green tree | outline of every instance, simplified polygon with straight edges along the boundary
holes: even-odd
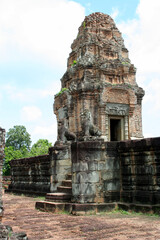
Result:
[[[4,152],[5,152],[5,156],[3,168],[3,175],[10,175],[10,166],[9,162],[14,159],[24,158],[29,156],[29,152],[31,143],[30,134],[27,132],[25,127],[20,125],[18,125],[11,128],[10,128],[6,135],[6,146]]]
[[[7,147],[6,146],[4,150],[5,156],[3,168],[3,175],[8,176],[10,175],[10,166],[9,162],[13,159],[18,159],[23,157],[23,155],[21,151],[19,150],[13,150],[15,149],[11,146]]]
[[[52,146],[52,143],[48,143],[50,142],[46,139],[40,139],[34,144],[33,145],[30,152],[30,156],[34,156],[43,155],[48,153],[48,148]]]
[[[26,148],[28,150],[30,150],[31,140],[30,135],[26,130],[26,128],[22,125],[18,125],[11,128],[10,128],[6,135],[6,147],[10,147],[9,146],[13,147],[14,150],[20,150]]]

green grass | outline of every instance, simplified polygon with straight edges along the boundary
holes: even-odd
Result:
[[[54,213],[56,214],[69,215],[70,215],[70,212],[69,211],[61,210],[63,211],[58,211]]]
[[[159,214],[155,213],[149,213],[145,212],[147,213],[141,212],[136,212],[131,210],[127,211],[119,208],[118,207],[116,208],[111,211],[104,212],[100,212],[99,215],[108,215],[117,214],[121,215],[136,216],[144,216],[151,217],[155,217],[159,218],[160,216]]]
[[[37,200],[41,200],[44,201],[45,199],[45,197],[43,196],[38,196],[33,198],[36,200],[37,202]]]

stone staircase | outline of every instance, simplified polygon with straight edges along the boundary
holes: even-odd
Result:
[[[66,180],[62,181],[62,186],[61,184],[58,188],[57,186],[57,192],[55,193],[47,193],[46,195],[46,199],[45,199],[46,201],[57,202],[69,202],[71,201],[72,193],[72,175],[70,174],[68,174]]]
[[[57,192],[53,193],[47,193],[45,199],[45,201],[41,201],[37,202],[36,203],[35,207],[40,210],[43,211],[50,211],[55,213],[61,211],[61,212],[65,211],[70,212],[72,207],[71,201],[72,193],[72,174],[68,174],[66,180],[62,181],[62,185],[58,186],[57,188]]]

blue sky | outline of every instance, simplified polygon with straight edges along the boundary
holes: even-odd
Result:
[[[60,80],[66,70],[67,59],[70,52],[70,47],[77,34],[79,27],[85,16],[93,12],[102,12],[111,15],[114,19],[117,26],[123,34],[125,44],[129,51],[129,55],[132,62],[137,68],[137,83],[144,88],[146,94],[143,101],[143,129],[144,137],[151,137],[160,136],[160,49],[160,29],[158,25],[160,21],[160,0],[111,0],[77,0],[73,1],[65,0],[0,0],[0,126],[7,130],[15,125],[24,125],[31,136],[32,144],[41,138],[45,138],[54,143],[57,132],[56,119],[53,113],[53,109],[54,95],[61,89]]]

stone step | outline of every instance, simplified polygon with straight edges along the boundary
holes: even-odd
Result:
[[[72,194],[72,187],[62,186],[58,186],[57,189],[57,191],[61,193],[65,193]]]
[[[66,180],[72,180],[72,174],[68,174],[66,178]]]
[[[65,180],[63,181],[62,182],[62,186],[72,187],[72,180]]]
[[[71,200],[72,195],[67,193],[62,193],[59,192],[55,193],[47,193],[46,195],[46,199],[45,199],[46,201],[57,202],[70,202]]]
[[[35,207],[37,209],[43,211],[55,213],[67,211],[67,212],[71,213],[72,208],[72,204],[70,203],[60,203],[45,201],[38,201],[40,202],[36,202]]]
[[[83,204],[69,203],[61,203],[46,201],[38,201],[40,202],[36,202],[35,207],[40,210],[43,211],[56,213],[61,212],[68,212],[73,214],[74,215],[83,215],[88,213],[91,214],[95,213],[112,211],[112,210],[117,208],[121,203],[100,203],[102,204],[96,203],[87,203]]]

